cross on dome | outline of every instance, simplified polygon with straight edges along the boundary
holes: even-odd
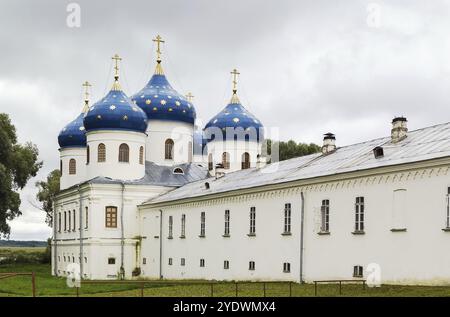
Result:
[[[117,54],[116,54],[111,58],[113,59],[115,64],[114,69],[115,70],[114,83],[112,89],[113,90],[120,91],[121,89],[119,82],[119,62],[123,59]]]
[[[93,86],[87,81],[86,81],[81,85],[84,87],[85,103],[83,110],[83,113],[87,113],[87,112],[89,108],[89,88]]]

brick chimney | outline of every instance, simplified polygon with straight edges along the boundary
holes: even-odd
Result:
[[[334,152],[336,149],[335,141],[336,141],[335,135],[332,133],[328,133],[324,134],[322,150],[323,155],[324,154],[328,154]]]
[[[396,143],[401,141],[405,139],[407,136],[408,129],[407,128],[407,119],[404,117],[396,117],[392,120],[391,139],[392,143]]]

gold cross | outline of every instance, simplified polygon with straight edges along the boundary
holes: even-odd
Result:
[[[186,96],[187,100],[190,102],[192,102],[192,100],[194,97],[190,91]]]
[[[83,83],[82,86],[83,86],[85,90],[84,95],[85,93],[85,100],[88,101],[89,99],[89,87],[93,86],[87,81]]]
[[[239,74],[240,76],[240,74],[237,69],[232,69],[234,70],[230,73],[233,75],[233,92],[236,93],[237,89],[237,78]]]
[[[112,58],[115,62],[115,68],[114,66],[115,71],[115,75],[116,79],[118,78],[119,74],[119,61],[123,60],[122,59],[118,54],[115,54]]]
[[[160,35],[157,35],[155,39],[151,40],[157,43],[157,51],[156,49],[157,55],[157,61],[160,61],[161,59],[161,54],[160,45],[161,43],[165,43],[165,42]]]

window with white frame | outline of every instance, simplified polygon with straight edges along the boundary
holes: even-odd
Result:
[[[205,267],[205,260],[204,259],[200,259],[200,267]]]
[[[73,210],[73,231],[76,231],[76,210]]]
[[[363,277],[363,266],[357,265],[353,267],[353,277],[357,277],[359,278]]]
[[[67,231],[67,212],[64,212],[64,231]]]
[[[72,225],[71,224],[71,219],[72,219],[71,215],[71,211],[69,210],[67,215],[68,217],[68,232],[71,232]]]
[[[185,233],[186,221],[186,215],[184,214],[182,214],[181,219],[181,233],[180,237],[183,238],[185,237]]]
[[[323,200],[322,199],[321,212],[321,224],[320,231],[323,232],[329,232],[329,217],[330,205],[330,201],[327,199]]]
[[[256,233],[256,209],[255,207],[251,207],[250,210],[250,220],[249,235],[255,235]]]
[[[291,205],[290,203],[286,203],[285,205],[284,212],[284,234],[290,234],[291,232]]]
[[[173,259],[172,258],[168,258],[168,265],[170,265],[170,267],[173,263]]]
[[[180,260],[181,264],[180,262],[181,266],[185,266],[185,258],[181,258],[181,262]]]
[[[254,261],[250,261],[249,264],[249,270],[255,270],[255,262]]]
[[[89,222],[88,220],[89,216],[89,212],[88,207],[85,207],[85,229],[88,229],[88,226]]]
[[[224,225],[224,236],[229,236],[230,234],[230,210],[225,210],[224,217],[225,218]]]
[[[356,197],[355,208],[355,232],[364,232],[364,223],[365,215],[364,217],[365,208],[364,201],[364,197]]]
[[[61,232],[61,212],[59,212],[58,215],[58,232]]]
[[[205,212],[201,212],[201,224],[200,233],[200,237],[205,237],[205,223],[206,217]]]
[[[284,263],[283,264],[283,272],[286,273],[290,273],[290,263],[286,262]]]
[[[168,238],[171,239],[173,238],[173,216],[169,216],[168,223]]]
[[[230,261],[226,260],[224,262],[224,269],[229,269],[229,262]]]

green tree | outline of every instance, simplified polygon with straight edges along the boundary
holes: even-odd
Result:
[[[53,216],[53,199],[56,194],[60,191],[60,180],[61,174],[59,170],[52,170],[47,177],[47,181],[40,181],[36,182],[36,187],[38,187],[38,192],[36,196],[37,200],[41,202],[40,210],[41,209],[46,212],[46,223],[50,226],[52,226]]]
[[[297,157],[299,157],[319,152],[321,151],[321,147],[313,143],[297,143],[293,140],[286,141],[279,141],[273,142],[272,140],[268,139],[266,143],[263,146],[263,153],[268,153],[266,154],[271,155],[272,149],[278,146],[279,152],[279,161],[281,161]]]
[[[42,166],[42,162],[38,162],[38,150],[36,146],[29,142],[23,145],[17,143],[17,138],[15,126],[11,122],[8,114],[0,113],[0,236],[9,237],[10,231],[10,227],[7,222],[21,215],[20,206],[21,202],[20,197],[19,190],[23,189],[31,177],[34,177]]]

